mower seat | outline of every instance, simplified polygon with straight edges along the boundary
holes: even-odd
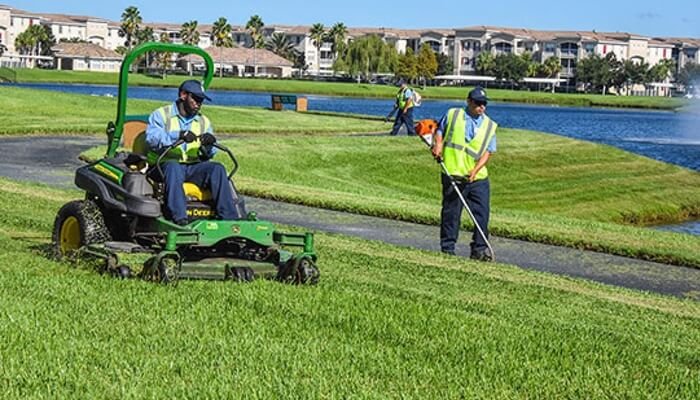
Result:
[[[123,139],[123,145],[125,149],[129,149],[133,153],[144,156],[146,156],[148,151],[148,145],[146,141],[146,137],[145,130],[147,126],[147,123],[143,121],[129,121],[124,124]],[[203,190],[193,183],[189,182],[184,182],[183,187],[185,195],[188,200],[201,201],[208,201],[212,199],[212,196],[210,191],[206,189]]]

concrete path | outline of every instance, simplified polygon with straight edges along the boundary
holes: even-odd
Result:
[[[680,267],[593,252],[494,237],[492,242],[499,262],[517,265],[523,268],[583,278],[614,285],[700,300],[700,269]],[[439,227],[430,226],[314,208],[254,198],[246,198],[248,210],[256,210],[259,217],[273,222],[299,226],[318,231],[338,233],[409,247],[438,251]],[[104,143],[104,139],[92,137],[55,137],[18,137],[0,138],[0,175],[13,179],[38,182],[62,188],[73,188],[73,172],[81,163],[76,156],[84,150]],[[463,232],[457,252],[461,256],[468,257],[468,232]]]

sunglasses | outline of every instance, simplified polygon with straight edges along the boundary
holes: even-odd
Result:
[[[195,102],[200,104],[203,103],[204,99],[204,98],[197,96],[191,93],[189,93],[190,96]]]
[[[474,104],[478,107],[485,106],[487,105],[487,102],[485,101],[480,101],[472,100]]]

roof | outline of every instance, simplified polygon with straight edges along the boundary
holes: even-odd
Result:
[[[60,42],[51,49],[56,53],[56,57],[63,58],[86,58],[116,60],[121,60],[122,56],[114,51],[104,48],[92,43],[76,43]]]
[[[209,47],[204,50],[211,56],[215,63],[225,64],[242,65],[273,66],[285,66],[289,67],[294,66],[292,62],[283,58],[268,50],[264,49],[258,49],[254,50],[249,48],[237,47],[228,48],[222,47]],[[191,62],[199,60],[201,57],[194,55],[188,55],[182,58]]]

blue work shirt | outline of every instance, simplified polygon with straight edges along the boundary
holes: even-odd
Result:
[[[465,140],[468,144],[474,137],[476,132],[481,126],[485,118],[481,115],[475,118],[470,115],[465,108],[466,121],[465,126]],[[436,133],[438,135],[442,137],[447,127],[447,113],[440,119]],[[493,135],[487,149],[490,153],[496,152],[497,145],[496,142],[496,135]]]
[[[161,113],[156,110],[149,116],[148,123],[146,130],[146,141],[151,149],[158,152],[176,142],[180,136],[180,132],[190,130],[192,123],[199,119],[201,124],[202,115],[198,114],[190,118],[182,116],[179,112],[177,102],[174,102],[170,111],[171,115],[177,115],[179,123],[179,129],[170,132],[166,132],[166,124]],[[208,155],[211,159],[216,152],[216,148],[212,146],[200,146],[204,149],[208,150]],[[180,147],[184,153],[187,149],[187,143],[183,143]],[[211,123],[205,133],[213,134]]]

